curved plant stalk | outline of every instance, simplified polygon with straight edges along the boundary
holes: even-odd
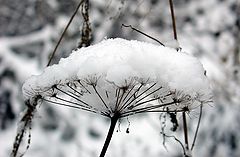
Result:
[[[202,110],[203,106],[201,103],[200,109],[200,113],[197,126],[194,137],[193,142],[191,147],[191,151],[192,151],[195,145],[195,144],[197,137],[200,125],[202,114]]]
[[[47,66],[49,66],[57,50],[57,49],[59,46],[65,34],[73,20],[79,9],[82,4],[85,0],[81,0],[75,10],[69,21],[66,26],[57,43],[52,53],[48,62]]]
[[[159,43],[160,45],[165,46],[164,44],[157,39],[139,30],[135,28],[131,25],[128,25],[122,24],[123,27],[130,27],[132,30],[137,32],[155,41]]]

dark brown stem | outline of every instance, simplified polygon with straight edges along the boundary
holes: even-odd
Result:
[[[178,40],[177,36],[176,23],[174,11],[173,1],[171,0],[169,0],[171,14],[172,22],[173,29],[174,39],[177,40]]]
[[[80,7],[84,1],[85,0],[81,0],[78,5],[70,19],[63,32],[61,35],[61,36],[58,41],[52,53],[48,62],[47,66],[49,66],[57,50],[57,49],[59,46],[65,34],[69,27],[72,22],[72,21],[77,13]]]
[[[185,150],[186,152],[185,157],[190,157],[188,156],[189,148],[188,137],[188,133],[187,122],[185,110],[183,113],[182,111],[183,119],[183,126],[184,134],[185,146]]]
[[[113,117],[111,119],[110,127],[108,133],[104,144],[101,152],[99,157],[104,157],[106,153],[108,147],[110,143],[114,130],[117,122],[120,116],[118,113],[115,113]]]

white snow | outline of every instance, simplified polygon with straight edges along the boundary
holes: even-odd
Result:
[[[107,39],[95,45],[86,48],[82,48],[75,51],[68,57],[60,60],[59,64],[46,68],[42,74],[40,75],[30,77],[23,85],[23,91],[25,99],[29,99],[39,94],[44,96],[51,87],[56,84],[64,84],[76,80],[83,80],[88,84],[95,83],[101,89],[115,92],[116,87],[120,88],[128,86],[132,84],[140,84],[142,83],[149,84],[145,87],[149,87],[151,83],[156,83],[160,86],[165,86],[170,92],[171,90],[182,94],[178,96],[187,95],[193,98],[200,94],[203,100],[207,99],[210,93],[208,80],[204,74],[204,68],[198,59],[186,53],[178,52],[173,48],[166,47],[138,41],[115,38],[117,39]],[[98,97],[94,98],[88,94],[82,97],[83,100],[91,102],[91,104],[97,104],[102,103]],[[116,101],[114,96],[112,96],[113,100],[108,100],[109,107],[113,109],[112,105]],[[104,106],[100,107],[94,105],[94,107],[101,111]],[[103,94],[103,90],[99,92]]]

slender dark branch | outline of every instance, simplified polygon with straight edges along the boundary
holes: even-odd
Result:
[[[90,94],[92,93],[82,84],[80,80],[78,80],[78,83]]]
[[[133,99],[128,103],[127,104],[125,103],[125,107],[123,109],[125,109],[128,105],[130,105],[131,103],[134,102],[134,100],[137,100],[141,96],[157,84],[155,83],[148,88],[140,94],[135,97],[134,97],[134,99]],[[138,103],[140,101],[145,98],[144,96],[143,98],[137,101],[135,103]],[[136,90],[139,91],[140,89]],[[154,92],[153,93],[154,93]],[[135,95],[135,94],[134,94]],[[147,96],[146,97],[147,97]],[[135,107],[135,106],[134,106]]]
[[[106,96],[109,100],[109,96],[107,91],[105,91]]]
[[[94,110],[89,109],[77,106],[68,105],[64,103],[57,102],[53,101],[43,98],[41,99],[43,100],[54,105],[56,105],[68,107],[72,108],[86,111],[98,114],[98,112]],[[101,111],[100,114],[106,117],[109,117],[108,114]]]
[[[63,103],[55,101],[50,100],[43,98],[41,99],[45,101],[46,101],[46,102],[58,105],[69,107],[73,108],[78,109],[89,111],[96,113],[97,113],[97,112],[88,108],[77,106],[70,105]]]
[[[136,106],[135,104],[134,107],[136,107],[140,105],[142,103],[137,104],[139,102],[147,97],[161,89],[163,87],[160,87],[155,90],[146,95],[142,98],[136,101]]]
[[[117,110],[120,105],[124,96],[125,92],[125,90],[122,90],[122,93],[118,103],[117,103],[116,108]],[[119,89],[119,94],[121,91],[121,89]]]
[[[174,10],[173,0],[169,0],[170,9],[171,13],[172,24],[174,37],[175,40],[178,40],[177,36],[176,23],[175,17]]]
[[[82,96],[83,94],[78,91],[72,87],[68,84],[66,85],[75,92]]]
[[[187,121],[186,116],[186,112],[184,112],[186,111],[182,112],[183,118],[183,127],[184,135],[185,145],[185,149],[188,153],[189,149],[188,136],[188,134]],[[185,156],[188,157],[187,153]]]
[[[121,117],[125,117],[131,115],[139,113],[148,112],[148,111],[156,109],[162,107],[174,104],[177,102],[174,101],[172,102],[166,103],[158,105],[149,106],[140,108],[134,110],[130,110],[126,111],[121,114]],[[154,101],[153,98],[152,101]]]
[[[81,97],[75,93],[71,91],[66,91],[69,93],[75,96],[76,97]]]
[[[137,92],[142,88],[143,84],[141,84],[138,88],[126,101],[121,107],[120,110],[120,112],[128,106],[129,104],[128,102],[130,101],[130,104],[135,100],[134,98],[131,102],[130,100],[132,99],[130,98],[134,97]]]
[[[131,93],[135,86],[132,86],[132,87],[127,93],[124,98],[122,102],[124,102],[130,93]],[[119,109],[121,110],[121,109],[123,106]]]
[[[120,89],[118,88],[117,87],[115,96],[117,97],[115,106],[117,110],[118,107],[118,104],[120,92]]]
[[[155,38],[154,38],[151,36],[133,27],[131,26],[133,25],[128,25],[122,24],[123,27],[129,27],[133,30],[141,34],[142,34],[147,37],[159,43],[160,45],[165,46],[164,44]]]
[[[145,112],[149,112],[154,113],[155,111],[155,113],[159,112],[157,113],[162,112],[171,113],[182,112],[186,110],[183,109],[179,109],[181,110],[171,110],[173,111],[165,110],[150,110]]]
[[[136,97],[136,99],[143,95],[145,93],[157,84],[155,83],[152,85],[140,94]],[[136,103],[140,101],[146,97],[144,97],[142,98],[137,101],[136,102]]]
[[[154,101],[159,99],[161,97],[156,97],[158,98],[154,98],[149,100],[143,101],[139,103],[135,104],[137,105],[129,106],[133,108],[134,108],[147,103]]]
[[[195,133],[193,142],[191,147],[191,151],[192,151],[195,145],[195,144],[197,137],[200,125],[202,114],[202,110],[203,106],[201,103],[200,108],[200,113],[197,126],[196,131]]]
[[[49,66],[57,50],[57,49],[59,46],[65,34],[69,27],[72,22],[72,21],[77,13],[80,7],[84,1],[85,0],[81,0],[75,10],[69,21],[66,26],[62,34],[61,35],[61,36],[58,41],[52,53],[48,62],[47,66]]]
[[[99,93],[94,85],[92,86],[94,90],[104,105],[107,110],[111,113],[111,109],[109,109],[108,105],[107,105]]]
[[[87,103],[83,101],[77,97],[75,97],[75,96],[68,93],[64,91],[57,87],[54,88],[65,94],[69,96],[70,97],[75,98],[73,99],[77,100],[82,103],[88,106],[92,106]]]
[[[115,127],[120,115],[118,113],[114,113],[116,114],[111,118],[111,122],[110,126],[105,142],[99,157],[103,157],[105,156],[106,152],[111,140]]]
[[[78,103],[73,102],[59,97],[58,96],[54,96],[56,97],[52,97],[62,101],[75,105],[77,105],[77,106],[89,109],[94,109],[92,106],[88,105],[89,106],[82,105]]]

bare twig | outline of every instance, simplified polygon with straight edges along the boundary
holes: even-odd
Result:
[[[151,36],[133,27],[131,26],[133,25],[128,25],[122,24],[123,27],[129,27],[133,30],[141,34],[142,34],[147,37],[159,43],[160,45],[165,46],[164,44],[155,38],[154,38]]]
[[[198,132],[200,125],[202,114],[202,110],[203,106],[201,103],[200,109],[200,113],[197,126],[196,130],[193,141],[191,148],[191,152],[192,151],[195,145],[196,140],[197,138]]]
[[[57,50],[57,49],[59,46],[65,34],[73,20],[78,11],[80,7],[84,1],[85,0],[81,0],[75,10],[69,21],[66,26],[57,43],[52,53],[48,62],[47,66],[49,66]]]
[[[171,13],[172,22],[173,28],[174,39],[177,40],[178,40],[177,35],[176,25],[176,21],[174,11],[173,1],[171,0],[169,0],[170,9]]]

